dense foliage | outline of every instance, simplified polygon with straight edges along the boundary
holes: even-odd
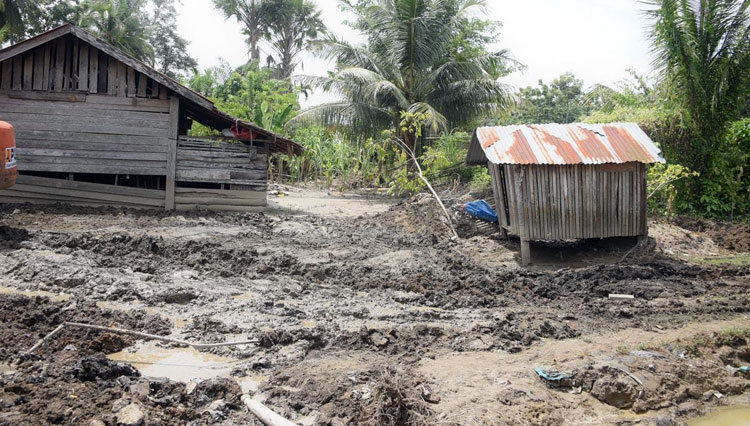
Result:
[[[375,2],[365,0],[356,4],[346,3],[348,10],[356,16],[353,26],[366,36],[364,45],[355,45],[340,37],[329,34],[315,44],[321,56],[336,61],[336,70],[325,77],[309,76],[299,78],[301,82],[326,91],[338,99],[305,110],[292,121],[294,125],[313,124],[333,127],[351,137],[376,137],[385,130],[391,130],[393,137],[401,138],[409,148],[419,153],[424,140],[416,134],[433,135],[446,132],[455,127],[470,126],[480,119],[495,114],[512,103],[513,97],[508,87],[497,80],[499,70],[506,70],[512,61],[506,50],[488,51],[486,45],[471,45],[470,40],[480,39],[487,26],[474,23],[471,13],[486,4],[479,0],[387,0]],[[400,124],[403,112],[425,115],[424,127],[405,132]]]

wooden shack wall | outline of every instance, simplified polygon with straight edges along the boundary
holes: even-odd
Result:
[[[519,201],[523,202],[527,208],[520,210],[528,216],[525,221],[529,240],[558,240],[647,235],[646,202],[646,165],[639,163],[622,164],[550,166],[546,165],[489,165],[497,169],[493,173],[494,187],[502,191],[507,198],[510,224],[506,228],[512,234],[519,235]],[[521,170],[523,175],[518,194],[516,182]]]
[[[67,202],[73,204],[106,205],[176,209],[256,210],[266,204],[268,151],[265,147],[248,147],[242,144],[226,145],[203,145],[186,137],[178,143],[179,133],[187,131],[183,102],[164,86],[73,35],[65,35],[0,62],[0,118],[15,126],[18,167],[22,175],[17,186],[0,193],[3,202]],[[162,176],[166,178],[166,191],[154,191],[78,182],[69,180],[24,176],[23,172],[44,172]],[[180,188],[180,184],[220,184],[223,189]]]
[[[219,140],[209,140],[181,136],[177,147],[176,176],[177,185],[176,204],[177,210],[187,210],[198,208],[213,210],[252,211],[265,207],[267,203],[268,151],[266,146],[256,146]],[[191,187],[191,183],[221,184],[221,189],[200,189]]]

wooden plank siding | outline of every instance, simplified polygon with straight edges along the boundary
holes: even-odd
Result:
[[[178,142],[176,156],[176,178],[178,186],[174,202],[177,210],[188,210],[198,208],[213,210],[242,211],[254,211],[267,205],[266,195],[268,174],[268,153],[264,147],[256,147],[234,142],[206,140],[181,136]],[[186,187],[179,187],[181,183],[204,183],[221,184],[223,189],[201,189]]]
[[[0,191],[3,203],[17,203],[50,204],[61,203],[77,205],[102,206],[115,206],[133,208],[164,208],[164,191],[122,187],[110,185],[80,182],[23,175],[19,175],[15,186],[9,189]]]
[[[639,163],[621,164],[551,166],[539,165],[501,165],[491,172],[496,204],[504,197],[508,204],[508,223],[502,227],[518,237],[522,231],[527,232],[529,240],[563,240],[646,235],[647,229],[645,184],[647,165]],[[526,216],[524,229],[519,228],[519,216],[522,210]],[[522,183],[517,183],[519,167],[524,170]],[[518,206],[519,200],[524,200],[525,207]]]
[[[203,140],[179,135],[189,130],[190,107],[214,108],[208,100],[79,30],[70,27],[58,36],[45,35],[30,44],[26,43],[6,51],[0,60],[0,118],[11,123],[15,129],[19,175],[18,183],[13,189],[2,191],[3,202],[45,204],[61,202],[76,205],[113,206],[186,210],[200,208],[212,210],[255,211],[265,207],[268,175],[268,146]],[[116,186],[114,175],[159,176],[148,184],[166,190],[149,190]],[[31,175],[68,176],[79,174],[113,175],[113,185],[86,183]],[[110,181],[105,175],[99,182]]]
[[[169,94],[165,86],[162,93],[158,92],[159,85],[144,74],[108,55],[86,42],[71,35],[67,35],[46,43],[17,56],[4,60],[0,69],[0,90],[74,92],[106,93],[110,96],[147,98],[168,100]],[[149,85],[157,88],[157,93],[147,93],[146,89]]]
[[[90,103],[97,95],[84,95],[84,102],[61,102],[13,98],[0,93],[0,116],[12,123],[15,129],[19,171],[153,175],[166,174],[169,127],[169,112],[154,112],[153,100],[144,107],[145,111],[138,111],[137,105],[114,105],[110,103],[101,104],[95,99]],[[169,111],[168,101],[159,101],[164,103],[164,111]]]

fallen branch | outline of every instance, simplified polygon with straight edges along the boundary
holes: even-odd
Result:
[[[260,402],[251,398],[249,394],[243,394],[241,398],[242,401],[247,407],[261,422],[267,426],[296,426],[296,424],[288,420],[271,410]]]
[[[86,329],[118,334],[128,335],[151,340],[156,340],[192,347],[198,349],[202,349],[249,344],[256,344],[259,342],[257,339],[233,342],[215,343],[195,343],[177,339],[146,333],[123,329],[71,322],[66,322],[61,324],[50,333],[41,339],[24,354],[31,354],[66,327]]]
[[[459,237],[453,225],[452,220],[444,204],[439,196],[425,176],[421,167],[413,150],[409,147],[401,140],[397,138],[394,138],[406,152],[410,156],[416,167],[418,175],[425,184],[436,200],[441,208],[447,220],[447,223],[453,235],[452,239],[458,241]]]

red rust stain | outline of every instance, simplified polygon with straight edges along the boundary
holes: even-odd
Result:
[[[621,163],[624,161],[637,161],[647,163],[656,161],[652,154],[647,151],[642,145],[625,130],[612,126],[603,126],[603,129]]]
[[[602,142],[601,137],[592,131],[578,126],[579,134],[578,134],[569,129],[568,132],[585,158],[599,162],[616,162],[617,160]]]
[[[480,129],[481,135],[480,140],[484,142],[480,143],[485,150],[494,144],[499,141],[499,136],[495,130],[491,128],[486,128],[484,129]]]
[[[516,164],[526,164],[537,163],[537,159],[528,140],[522,131],[523,130],[516,130],[513,134],[513,142],[506,154],[510,156]]]
[[[545,151],[548,162],[552,164],[575,164],[583,162],[580,156],[574,149],[570,142],[553,135],[535,126],[530,126],[541,135],[540,140],[543,140],[555,147],[557,152],[563,160],[559,160],[550,158]]]

